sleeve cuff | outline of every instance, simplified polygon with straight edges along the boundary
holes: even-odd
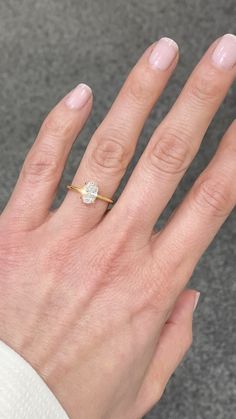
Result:
[[[27,361],[3,342],[0,340],[0,415],[1,419],[70,419],[56,398],[43,380]]]

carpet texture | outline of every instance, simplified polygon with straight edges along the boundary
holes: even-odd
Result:
[[[120,191],[153,130],[171,106],[192,69],[208,46],[215,38],[228,32],[236,32],[236,0],[187,0],[183,1],[165,0],[82,0],[8,0],[0,3],[0,165],[1,187],[0,206],[2,210],[16,181],[18,173],[27,151],[32,144],[42,121],[49,110],[60,98],[79,82],[86,82],[93,88],[95,99],[93,112],[87,126],[73,148],[59,190],[55,205],[59,204],[65,193],[65,185],[71,180],[90,137],[105,115],[130,69],[147,46],[161,36],[173,37],[180,46],[181,58],[177,69],[159,104],[155,108],[141,136],[136,156],[122,185]],[[161,401],[145,418],[152,419],[236,419],[236,283],[235,279],[236,257],[236,218],[233,212],[197,266],[190,284],[200,290],[202,294],[194,322],[194,342],[187,356],[172,378]],[[209,128],[200,151],[185,179],[180,185],[162,218],[161,223],[178,204],[197,176],[212,156],[223,133],[236,114],[235,90],[233,86]]]

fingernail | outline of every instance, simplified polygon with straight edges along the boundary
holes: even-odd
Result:
[[[81,109],[88,101],[92,94],[92,91],[90,87],[85,84],[81,83],[67,96],[65,102],[68,108],[73,109]]]
[[[222,37],[222,38],[217,45],[213,53],[212,58],[213,62],[217,67],[222,68],[228,70],[232,68],[236,63],[236,36],[232,34],[227,34]]]
[[[154,69],[165,70],[169,67],[175,58],[178,52],[178,46],[175,41],[169,38],[165,37],[163,37],[158,41],[153,50],[150,56],[149,61],[150,64]]]
[[[193,310],[194,312],[196,310],[200,296],[200,292],[196,292],[194,305]]]

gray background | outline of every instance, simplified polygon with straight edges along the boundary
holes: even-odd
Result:
[[[84,81],[92,86],[95,97],[94,111],[86,128],[73,149],[59,191],[57,205],[63,197],[65,185],[73,176],[89,137],[104,116],[131,67],[149,44],[164,35],[172,37],[179,43],[181,50],[181,59],[178,67],[160,102],[153,112],[140,140],[136,161],[155,126],[165,114],[176,97],[187,76],[210,43],[217,37],[227,32],[236,32],[235,0],[196,0],[192,1],[156,0],[83,0],[7,0],[0,3],[0,112],[1,116],[0,137],[0,166],[1,184],[0,207],[3,208],[16,180],[19,169],[45,115],[55,103],[60,98],[79,82]],[[194,343],[184,362],[174,375],[161,402],[145,417],[167,419],[197,419],[201,418],[228,419],[236,418],[236,285],[235,281],[236,229],[236,216],[232,214],[200,262],[191,283],[203,293],[195,316],[194,327]],[[210,159],[222,134],[235,116],[235,87],[233,87],[209,129],[200,152],[191,169],[177,191],[163,218],[177,205],[198,174]]]

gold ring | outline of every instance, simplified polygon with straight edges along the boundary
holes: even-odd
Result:
[[[114,202],[112,199],[106,197],[99,194],[98,193],[99,189],[97,184],[92,181],[90,181],[85,183],[83,187],[72,185],[66,185],[69,190],[75,191],[81,194],[82,200],[85,204],[90,204],[94,203],[96,199],[98,199],[111,204]]]

